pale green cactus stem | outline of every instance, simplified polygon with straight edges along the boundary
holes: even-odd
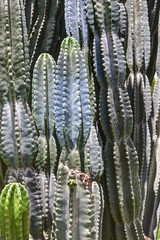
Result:
[[[6,185],[1,194],[0,199],[0,235],[2,240],[29,240],[29,199],[27,191],[24,186],[18,183],[11,183],[7,185]]]
[[[29,89],[30,78],[29,75],[29,59],[27,37],[27,32],[25,24],[25,19],[23,5],[23,0],[9,1],[4,1],[0,0],[0,9],[1,13],[0,18],[0,47],[2,50],[0,53],[0,67],[1,71],[0,82],[0,94],[2,103],[0,136],[1,152],[2,160],[8,165],[15,168],[28,166],[32,163],[36,149],[36,133],[29,107],[26,101]]]
[[[0,42],[0,46],[2,50],[0,54],[1,64],[0,64],[2,75],[1,73],[0,89],[3,100],[15,101],[15,98],[20,99],[18,98],[24,99],[26,96],[26,91],[28,90],[30,81],[29,72],[29,58],[27,36],[27,30],[25,24],[24,8],[22,0],[10,1],[4,1],[0,0],[0,9],[1,13],[0,22],[0,29],[1,33]]]
[[[76,39],[69,37],[64,39],[61,45],[61,48],[57,64],[56,77],[56,132],[61,148],[66,148],[69,154],[73,149],[77,149],[79,151],[84,147],[88,137],[90,131],[91,121],[91,115],[89,94],[87,73],[84,60],[78,43]],[[84,168],[84,160],[80,155],[81,161],[78,165]],[[73,168],[76,166],[71,166],[69,167]]]
[[[100,239],[99,233],[101,235],[100,226],[102,220],[103,204],[103,199],[102,190],[96,182],[91,183],[91,179],[89,174],[84,174],[78,170],[70,169],[66,166],[60,163],[58,169],[58,173],[54,199],[53,217],[53,239],[64,239],[68,240],[74,239],[87,240]]]
[[[55,140],[53,136],[55,123],[55,88],[56,74],[55,76],[56,65],[54,60],[51,55],[47,54],[41,54],[37,60],[34,67],[32,83],[32,112],[39,135],[38,140],[38,154],[36,160],[36,165],[39,172],[43,171],[47,171],[49,173],[53,173],[56,161],[57,152]]]
[[[89,27],[87,21],[87,17],[86,12],[87,14],[86,1],[84,0],[74,0],[76,1],[68,0],[70,1],[66,0],[64,1],[65,9],[64,7],[65,13],[65,25],[67,36],[75,38],[78,42],[82,50],[83,57],[85,61],[86,68],[88,80],[88,85],[90,102],[92,121],[94,120],[96,111],[96,107],[95,90],[94,81],[91,64],[89,56],[89,49],[88,45],[89,41]]]
[[[145,0],[144,1],[140,0],[132,1],[134,0],[127,0],[125,4],[128,16],[128,42],[126,56],[127,61],[130,71],[135,73],[138,72],[146,72],[149,63],[150,57],[151,42],[150,39],[150,31],[148,17],[148,10],[147,1]]]
[[[102,152],[102,146],[100,146],[98,135],[95,127],[93,126],[92,125],[91,130],[89,136],[89,137],[85,146],[85,173],[90,172],[90,173],[92,180],[99,180],[103,172],[104,166],[103,167]]]
[[[52,215],[51,211],[53,203],[54,190],[55,178],[55,167],[57,159],[57,149],[55,140],[53,134],[54,134],[55,118],[55,88],[56,74],[55,76],[56,65],[54,60],[51,55],[45,53],[40,55],[35,64],[33,72],[32,85],[32,113],[34,118],[38,133],[38,152],[35,161],[36,168],[40,174],[39,174],[38,178],[39,178],[42,197],[43,207],[43,219],[42,226],[39,225],[40,229],[44,228],[44,235],[46,240],[50,238],[50,234],[52,226]],[[35,229],[32,235],[36,237],[35,233]],[[41,234],[38,236],[42,236],[42,232]]]

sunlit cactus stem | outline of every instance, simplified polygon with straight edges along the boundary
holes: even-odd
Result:
[[[0,199],[0,235],[2,240],[29,240],[29,199],[27,191],[24,186],[18,183],[11,183],[7,185],[6,185],[1,194]]]

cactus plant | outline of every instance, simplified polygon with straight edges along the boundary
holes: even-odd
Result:
[[[0,132],[1,158],[7,165],[16,168],[29,166],[33,160],[37,148],[36,133],[30,110],[27,101],[27,92],[29,88],[30,81],[29,72],[29,59],[27,39],[27,32],[25,24],[24,8],[22,1],[0,1],[1,17],[0,16],[1,36],[0,43],[2,51],[0,56],[1,60],[0,67],[2,72],[0,84],[1,92],[1,103],[2,107],[1,114],[1,127]]]
[[[74,240],[80,239],[97,240],[142,240],[149,239],[156,240],[160,216],[159,211],[160,203],[159,154],[160,86],[159,82],[160,64],[160,21],[159,17],[160,5],[159,0],[63,0],[0,0],[0,179],[0,191],[2,191],[0,199],[0,239],[5,240],[9,239]],[[29,215],[22,215],[23,210],[28,212],[29,206]],[[16,205],[15,212],[11,207]],[[29,231],[28,218],[31,224]],[[16,218],[12,225],[12,218]],[[152,82],[155,74],[155,83]]]
[[[103,203],[102,198],[102,194],[101,189],[97,183],[93,181],[92,184],[89,174],[85,174],[77,170],[70,169],[66,166],[60,163],[59,165],[58,172],[57,182],[55,190],[54,206],[53,229],[53,239],[99,239],[101,234],[100,227],[102,212],[102,208],[101,204]]]
[[[6,185],[1,194],[0,199],[0,227],[1,239],[16,240],[29,240],[29,199],[28,194],[24,186],[18,183],[11,183],[7,185]]]

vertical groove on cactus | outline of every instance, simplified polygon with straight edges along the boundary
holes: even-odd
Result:
[[[159,65],[159,51],[158,51],[156,67],[157,67],[157,73],[156,82],[153,90],[152,103],[151,125],[151,142],[151,161],[149,170],[147,194],[145,205],[145,209],[144,214],[143,223],[146,234],[151,237],[151,239],[157,238],[158,227],[159,219],[159,208],[160,190],[159,192],[160,187],[159,182],[160,184],[159,176],[160,172],[159,157],[159,117]],[[152,201],[148,200],[152,198]],[[158,31],[160,32],[160,28]],[[158,45],[159,47],[159,43],[158,41]],[[150,218],[147,217],[150,216]],[[149,228],[146,227],[149,226]]]
[[[116,223],[117,222],[122,222],[122,219],[120,207],[122,204],[122,200],[120,203],[117,188],[117,181],[115,172],[115,168],[113,158],[113,151],[114,146],[113,142],[108,140],[106,143],[104,152],[104,156],[105,160],[104,165],[106,173],[107,182],[107,186],[109,190],[109,199],[111,211],[113,217]]]
[[[51,233],[52,222],[51,217],[49,205],[49,186],[48,179],[44,174],[40,174],[39,176],[40,182],[40,186],[42,198],[43,204],[43,213],[44,221],[43,232],[44,232],[43,234],[45,239],[48,240]]]
[[[124,4],[120,3],[120,22],[119,35],[120,39],[122,43],[122,44],[127,44],[125,43],[125,39],[127,32],[126,34],[127,28],[127,15],[126,10]],[[123,46],[126,47],[125,45]]]
[[[26,20],[26,24],[28,32],[28,36],[31,30],[32,24],[33,26],[34,16],[36,11],[35,4],[35,0],[24,0],[23,3],[24,1],[24,5]]]
[[[126,230],[123,224],[116,223],[116,238],[120,240],[127,240],[127,235]]]
[[[38,15],[34,24],[34,27],[33,27],[31,32],[29,36],[29,51],[30,59],[34,57],[33,56],[36,46],[37,39],[39,35],[40,35],[39,30],[41,26],[45,12],[45,7],[46,1],[41,1],[41,0],[37,2],[38,6]]]
[[[94,9],[94,5],[92,0],[85,0],[86,9],[86,13],[88,24],[93,34],[94,32],[95,34],[95,18]]]
[[[33,67],[33,65],[41,53],[47,52],[51,51],[51,48],[53,44],[53,39],[57,41],[55,34],[56,32],[56,24],[59,25],[58,19],[56,19],[58,10],[59,10],[60,6],[62,3],[61,2],[56,0],[52,1],[47,0],[45,1],[39,1],[37,2],[38,6],[38,13],[36,17],[36,20],[34,24],[31,29],[29,37],[30,52],[31,66],[31,71]],[[31,11],[31,9],[26,10],[29,15],[29,11]]]

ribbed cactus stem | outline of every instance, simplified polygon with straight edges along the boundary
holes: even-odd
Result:
[[[24,98],[26,94],[26,90],[29,86],[29,57],[27,39],[27,30],[25,24],[24,9],[22,0],[10,1],[1,1],[0,2],[1,15],[0,19],[1,31],[1,35],[0,44],[2,50],[0,54],[1,62],[0,67],[4,74],[1,76],[2,80],[0,84],[1,86],[1,90],[3,93],[3,99],[8,95],[10,99],[14,99],[15,95],[18,97],[22,97]]]
[[[1,194],[0,199],[0,235],[2,240],[29,240],[29,199],[27,191],[24,186],[18,183],[11,183],[7,185],[6,185]]]
[[[38,143],[38,154],[36,160],[36,164],[39,171],[46,171],[53,172],[55,164],[56,158],[56,146],[55,141],[53,136],[55,121],[55,75],[56,65],[54,60],[51,55],[47,54],[41,54],[37,60],[34,67],[32,83],[32,111],[36,126],[39,134]]]
[[[2,110],[0,134],[0,142],[2,150],[2,160],[8,165],[15,168],[22,167],[26,167],[31,164],[36,148],[36,137],[34,125],[27,102],[26,102],[28,94],[30,78],[29,69],[29,60],[27,32],[25,24],[24,8],[22,0],[8,1],[4,1],[0,0],[0,9],[1,13],[0,18],[0,45],[1,49],[0,54],[0,72],[2,73],[0,79],[0,98],[2,102]]]
[[[70,169],[66,166],[61,163],[59,164],[57,182],[55,191],[53,215],[54,215],[54,230],[56,237],[55,239],[67,239],[65,240],[78,239],[82,240],[84,239],[88,240],[95,239],[99,239],[101,225],[102,214],[103,210],[102,191],[99,186],[95,182],[91,187],[91,179],[89,175],[81,172],[78,170]],[[99,233],[96,233],[97,230]],[[63,231],[60,230],[63,229]]]
[[[76,144],[84,146],[88,137],[90,128],[91,120],[90,105],[87,74],[84,60],[81,52],[80,47],[76,39],[69,37],[64,39],[61,45],[61,48],[57,64],[56,79],[56,131],[61,148],[65,146],[68,148],[73,149]]]

